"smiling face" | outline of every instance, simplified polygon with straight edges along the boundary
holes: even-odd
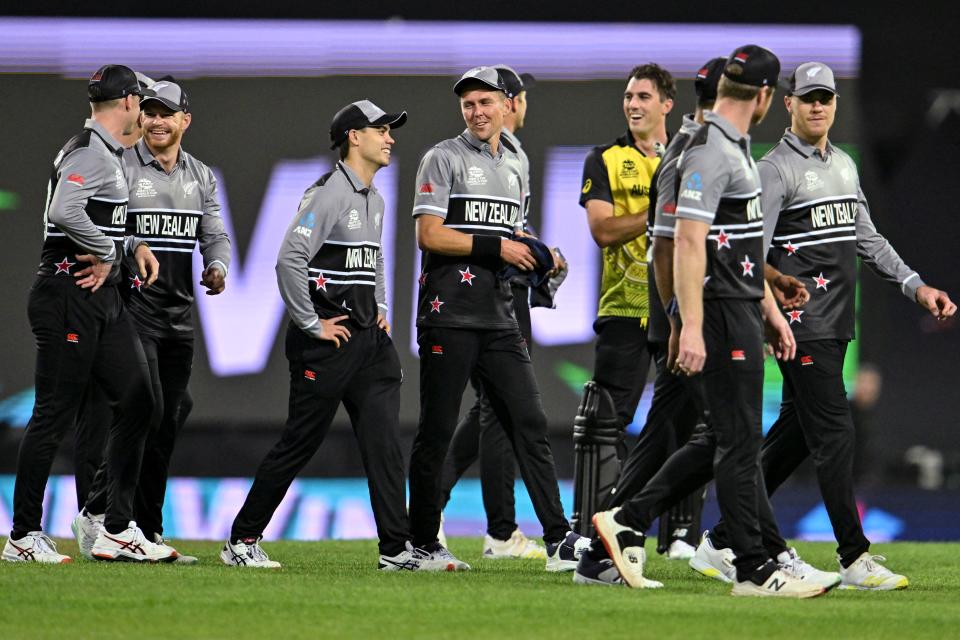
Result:
[[[826,137],[835,119],[837,100],[836,96],[830,91],[818,89],[801,96],[788,96],[785,101],[787,109],[791,116],[791,128],[796,135],[807,141],[816,141]]]
[[[623,95],[623,109],[629,129],[635,139],[648,139],[651,134],[662,128],[665,116],[669,113],[672,106],[672,100],[662,100],[656,85],[653,81],[647,78],[630,78]]]
[[[145,142],[152,151],[161,152],[175,147],[179,144],[185,130],[189,127],[191,120],[191,115],[178,111],[173,111],[157,100],[148,100],[142,109],[142,134]]]
[[[385,167],[389,165],[391,157],[391,148],[395,142],[390,133],[390,125],[373,126],[351,131],[350,136],[356,136],[357,145],[356,150],[361,159],[379,167]]]
[[[489,89],[478,88],[465,91],[460,97],[461,110],[466,126],[473,136],[482,141],[487,142],[502,129],[504,117],[507,109],[506,98],[503,92]]]

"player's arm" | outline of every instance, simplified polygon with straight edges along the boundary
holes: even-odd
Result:
[[[917,272],[907,266],[889,242],[877,230],[870,215],[868,203],[862,190],[858,188],[858,211],[856,221],[857,249],[860,257],[870,268],[882,278],[900,286],[901,290],[906,296],[926,309],[937,319],[942,320],[955,314],[958,306],[949,298],[947,293],[925,284]]]
[[[201,255],[203,259],[204,269],[200,284],[207,288],[207,295],[217,295],[225,289],[225,279],[229,269],[231,254],[231,244],[222,219],[216,178],[208,168],[206,172],[205,180],[200,183],[203,190],[203,214],[199,223],[198,238]]]
[[[786,197],[786,187],[782,175],[776,165],[768,159],[761,159],[757,164],[762,186],[761,207],[763,214],[764,254],[769,255],[770,251],[775,250],[772,245],[773,238]],[[764,278],[776,300],[786,311],[803,306],[809,299],[810,295],[804,284],[795,277],[783,274],[769,263],[764,263]]]
[[[310,296],[309,261],[321,247],[336,222],[338,211],[335,204],[328,201],[329,195],[325,198],[320,188],[314,188],[302,201],[297,214],[286,233],[280,247],[276,268],[278,286],[289,316],[299,328],[316,339],[333,341],[338,348],[341,340],[348,341],[350,334],[347,329],[337,323],[349,317],[344,315],[329,319],[322,319],[317,315]]]
[[[385,267],[382,243],[377,253],[376,269],[375,292],[375,299],[377,303],[378,311],[378,326],[389,334],[391,331],[391,327],[387,319],[389,308],[386,299]],[[385,206],[381,197],[380,202],[380,210],[385,212]]]
[[[417,174],[415,202],[412,213],[416,220],[416,235],[419,249],[437,254],[452,256],[469,256],[477,258],[500,258],[525,270],[532,270],[537,265],[530,250],[522,243],[498,237],[464,233],[444,225],[453,178],[453,169],[448,158],[443,150],[435,147],[428,152],[421,161]]]
[[[117,258],[114,242],[96,227],[85,211],[88,201],[104,183],[102,160],[92,149],[82,148],[69,153],[61,163],[57,182],[51,195],[47,210],[47,221],[53,224],[73,242],[99,262],[112,262]]]
[[[785,361],[794,359],[796,352],[796,342],[788,323],[779,310],[768,282],[764,281],[764,297],[761,302],[761,311],[765,326],[766,339],[771,346],[777,358]]]
[[[624,243],[646,233],[647,211],[627,213],[631,215],[615,216],[613,197],[606,166],[605,166],[600,148],[593,148],[585,159],[584,166],[580,203],[586,210],[589,229],[596,244],[601,248]]]

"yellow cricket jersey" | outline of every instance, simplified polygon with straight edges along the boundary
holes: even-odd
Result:
[[[634,145],[632,136],[629,132],[607,145],[594,147],[585,159],[580,203],[583,207],[588,200],[598,199],[614,204],[614,216],[642,214],[648,209],[651,181],[660,161],[659,156],[647,157]],[[644,233],[625,243],[607,247],[602,250],[603,265],[598,316],[611,316],[648,319],[649,307],[647,267],[647,239]]]

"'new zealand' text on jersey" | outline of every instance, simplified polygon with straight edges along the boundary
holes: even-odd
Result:
[[[660,162],[659,156],[647,157],[635,145],[631,134],[628,132],[610,144],[594,147],[585,159],[579,203],[585,207],[588,200],[601,200],[613,204],[614,216],[638,215],[648,210],[652,178]],[[649,295],[647,279],[647,237],[642,234],[627,242],[602,248],[603,265],[598,315],[646,319],[649,314]]]
[[[380,312],[386,313],[383,261],[380,243],[385,202],[374,186],[366,187],[354,171],[342,162],[338,162],[336,168],[323,176],[305,192],[296,217],[285,234],[276,265],[279,288],[292,321],[301,329],[308,332],[316,328],[320,320],[345,315],[362,328],[375,326]]]
[[[413,216],[431,215],[443,218],[445,226],[468,234],[510,238],[516,227],[522,224],[523,172],[518,156],[502,138],[496,156],[491,155],[490,146],[474,137],[466,130],[457,137],[440,142],[425,155],[418,170]],[[517,326],[512,306],[511,285],[496,275],[504,264],[499,257],[483,260],[468,256],[449,256],[423,251],[417,317],[417,327],[461,327],[475,329],[505,329]]]
[[[230,260],[230,245],[220,214],[216,178],[207,166],[182,150],[172,171],[168,175],[142,139],[123,156],[129,190],[130,202],[128,212],[136,240],[147,242],[159,262],[159,277],[151,287],[144,287],[135,262],[130,256],[123,257],[123,274],[126,283],[122,290],[140,331],[160,336],[193,334],[191,307],[194,299],[194,280],[192,256],[198,240],[205,268],[216,263],[226,276]]]
[[[693,134],[678,162],[676,192],[676,217],[711,224],[706,243],[707,266],[703,295],[704,299],[736,299],[759,300],[764,297],[763,213],[761,207],[761,182],[757,167],[750,154],[749,137],[742,134],[727,120],[711,112],[705,112],[704,125]]]
[[[877,231],[871,220],[866,199],[860,187],[857,166],[845,152],[828,143],[824,153],[803,141],[788,129],[780,142],[758,163],[763,186],[763,209],[766,214],[764,225],[769,252],[766,260],[783,273],[794,276],[804,283],[811,295],[809,302],[800,309],[785,314],[798,341],[828,339],[851,340],[855,333],[855,297],[858,255],[883,278],[899,285],[907,296],[914,300],[917,288],[923,284],[917,273],[907,267],[886,240]]]
[[[127,185],[120,157],[124,148],[96,121],[87,119],[83,131],[69,140],[56,157],[48,187],[47,201],[44,213],[44,237],[38,276],[70,276],[90,264],[76,260],[76,255],[91,254],[105,261],[113,261],[113,268],[105,283],[112,286],[120,281],[119,262],[127,219]]]

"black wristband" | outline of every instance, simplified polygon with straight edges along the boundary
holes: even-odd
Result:
[[[477,259],[492,258],[499,259],[501,254],[501,237],[473,234],[472,248],[470,256]]]

